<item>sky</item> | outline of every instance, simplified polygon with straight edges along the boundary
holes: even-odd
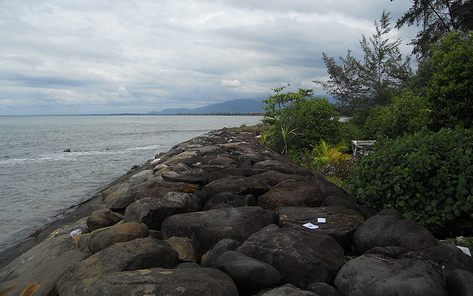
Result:
[[[363,35],[368,37],[375,32],[374,21],[379,20],[384,9],[391,14],[393,24],[412,5],[409,0],[256,0],[99,0],[0,0],[0,115],[102,114],[125,113],[145,113],[171,108],[194,108],[241,98],[265,99],[272,93],[272,89],[290,84],[289,91],[301,88],[314,89],[315,95],[325,93],[313,80],[327,81],[328,77],[322,57],[322,52],[334,57],[345,56],[349,48],[355,56],[362,57],[359,42]],[[412,27],[391,31],[390,39],[403,38],[402,52],[407,56],[412,50],[408,43],[416,34]]]

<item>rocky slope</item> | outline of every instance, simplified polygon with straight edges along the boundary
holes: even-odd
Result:
[[[68,217],[42,231],[36,238],[31,238],[0,256],[0,295],[245,295],[346,295],[434,295],[473,295],[473,259],[454,246],[440,242],[425,228],[393,211],[374,213],[356,202],[345,192],[319,175],[315,175],[282,156],[256,143],[256,132],[223,129],[206,134],[179,145],[123,176]]]

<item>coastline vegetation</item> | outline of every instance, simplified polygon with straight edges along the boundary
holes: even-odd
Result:
[[[440,237],[460,235],[472,236],[473,222],[473,91],[473,25],[465,13],[448,9],[459,1],[439,1],[437,6],[422,6],[420,1],[413,1],[413,7],[396,24],[397,28],[417,22],[424,24],[413,44],[418,66],[416,70],[412,69],[411,57],[403,58],[399,49],[402,39],[391,41],[388,37],[392,28],[389,13],[383,12],[379,21],[375,23],[376,33],[369,37],[362,36],[360,44],[364,57],[359,61],[349,50],[347,56],[339,58],[340,64],[333,58],[324,53],[323,57],[330,79],[326,81],[313,81],[323,87],[338,102],[334,104],[323,98],[314,97],[311,89],[300,89],[296,92],[284,92],[286,86],[273,89],[274,94],[264,101],[263,121],[268,127],[261,134],[260,143],[289,156],[308,169],[323,174],[331,181],[345,189],[361,202],[376,209],[391,208],[399,210],[405,217],[418,222]],[[377,140],[374,151],[360,159],[354,160],[351,156],[350,141],[363,140]],[[444,13],[450,14],[451,23],[445,22],[442,27],[436,27]],[[342,115],[352,118],[347,122],[341,122],[337,119]],[[471,12],[473,7],[463,7]],[[436,14],[432,7],[441,12]]]

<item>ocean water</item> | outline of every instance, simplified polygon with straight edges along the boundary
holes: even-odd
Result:
[[[0,117],[0,251],[23,239],[42,226],[57,218],[67,209],[91,197],[94,192],[129,171],[133,166],[142,164],[160,152],[166,152],[175,145],[215,129],[226,127],[237,127],[243,124],[254,125],[260,122],[261,117],[257,116],[32,116],[18,117]],[[68,148],[72,152],[63,152]]]

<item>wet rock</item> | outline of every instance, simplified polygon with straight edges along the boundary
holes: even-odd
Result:
[[[357,254],[362,254],[374,247],[379,247],[396,246],[401,247],[409,251],[415,251],[439,245],[435,238],[427,229],[414,221],[402,218],[399,213],[391,211],[383,211],[378,214],[370,218],[358,227],[353,237],[353,245]]]
[[[165,242],[150,238],[142,238],[131,241],[122,243],[118,243],[97,253],[83,261],[65,270],[57,282],[57,288],[59,295],[90,295],[91,286],[101,278],[110,274],[120,271],[135,270],[155,267],[172,268],[178,264],[178,254]],[[102,294],[105,295],[125,295],[121,293],[115,294]]]
[[[100,210],[94,211],[87,219],[87,225],[89,229],[91,232],[98,229],[114,225],[124,219],[124,216],[109,209],[102,209]]]
[[[128,222],[130,223],[117,224],[117,225],[99,229],[91,232],[88,240],[87,245],[89,249],[92,253],[96,253],[116,243],[130,241],[138,238],[142,238],[148,236],[149,231],[148,227],[144,224],[135,222]]]
[[[292,227],[302,229],[304,229],[304,224],[309,223],[316,225],[323,231],[335,239],[340,246],[347,250],[350,248],[353,234],[363,221],[364,220],[360,213],[343,207],[334,206],[332,207],[323,207],[313,208],[295,207],[277,208],[276,212],[278,219],[278,223],[280,227]],[[320,218],[326,219],[322,223],[318,222]]]
[[[320,206],[323,200],[323,192],[316,186],[308,182],[300,182],[288,180],[280,183],[270,190],[262,195],[258,197],[258,205],[266,209],[274,209],[280,207],[288,207],[292,206],[305,207],[316,207]]]
[[[258,231],[266,225],[274,223],[275,219],[275,215],[273,211],[268,211],[258,207],[244,207],[240,208],[225,208],[206,211],[173,215],[165,220],[161,227],[161,236],[165,239],[175,236],[193,238],[196,248],[197,257],[201,257],[206,252],[212,248],[216,243],[225,238],[231,238],[239,241],[243,241],[252,234]]]
[[[239,290],[245,293],[256,293],[263,289],[277,286],[281,279],[280,273],[272,266],[266,263],[247,256],[235,251],[227,251],[218,258],[216,262],[216,267],[229,274],[236,284]]]
[[[53,291],[57,281],[63,270],[77,263],[90,256],[90,252],[83,252],[78,249],[73,239],[68,235],[60,235],[62,236],[52,237],[37,245],[24,253],[11,262],[0,271],[0,295],[50,295]]]
[[[314,231],[291,228],[282,228],[272,231],[261,231],[252,235],[235,250],[251,257],[265,262],[275,267],[281,274],[283,281],[296,285],[298,287],[303,288],[314,282],[328,282],[332,281],[343,264],[344,258],[344,251],[336,242],[332,237],[319,230]]]
[[[445,283],[441,276],[430,264],[417,260],[408,258],[402,259],[394,259],[380,255],[370,254],[366,254],[351,260],[343,266],[335,279],[335,285],[340,292],[346,296],[354,296],[358,295],[371,296],[377,296],[381,295],[388,296],[406,295],[419,296],[423,295],[436,296],[446,296]]]
[[[138,200],[126,208],[124,222],[126,223],[134,221],[139,223],[143,223],[147,225],[149,229],[159,230],[163,221],[167,218],[175,214],[184,213],[188,211],[184,203],[178,203],[160,198],[150,197],[146,197]]]
[[[256,206],[256,201],[255,197],[251,194],[243,195],[245,196],[235,194],[230,192],[222,192],[217,194],[205,203],[203,210],[209,210],[216,206],[220,204],[228,204],[234,207]]]
[[[124,272],[118,272],[101,278],[91,286],[87,296],[120,295],[171,295],[190,296],[201,295],[224,296],[238,296],[239,294],[235,284],[227,274],[217,269],[210,268],[172,269],[153,268],[141,270]]]

